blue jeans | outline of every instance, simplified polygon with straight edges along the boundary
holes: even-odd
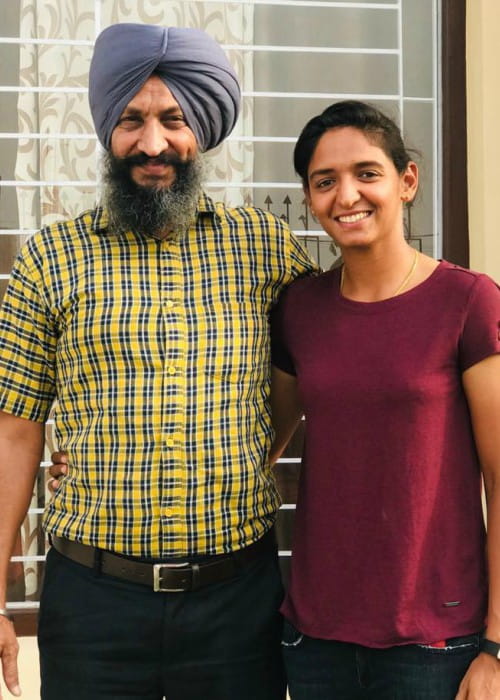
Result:
[[[448,640],[446,648],[436,648],[414,644],[383,649],[376,649],[354,644],[312,638],[302,634],[289,622],[285,620],[282,644],[291,700],[454,700],[460,683],[470,664],[478,653],[480,633]]]
[[[52,549],[48,553],[40,607],[39,640],[42,684],[41,700],[132,700],[159,700],[165,696],[170,700],[284,700],[285,686],[280,647],[282,619],[278,611],[282,598],[282,586],[277,555],[271,552],[248,564],[243,564],[236,577],[186,593],[156,593],[150,588],[95,572],[70,560]]]

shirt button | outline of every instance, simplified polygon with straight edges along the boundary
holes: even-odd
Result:
[[[176,368],[174,366],[171,366],[167,367],[167,373],[170,375],[175,375],[176,373]]]
[[[164,511],[164,513],[165,517],[170,518],[174,515],[174,512],[172,508],[166,508]]]
[[[175,304],[175,302],[173,300],[169,299],[166,302],[166,307],[169,308],[173,308]]]
[[[174,447],[175,443],[174,439],[172,438],[167,438],[166,441],[166,446],[169,447]]]

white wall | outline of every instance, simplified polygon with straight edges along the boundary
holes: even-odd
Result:
[[[500,158],[500,119],[500,87],[498,70],[500,63],[500,45],[498,39],[498,31],[500,27],[500,2],[496,0],[467,0],[467,51],[468,137],[469,218],[471,255],[470,268],[489,273],[495,280],[500,281],[500,232],[498,212],[499,204]]]

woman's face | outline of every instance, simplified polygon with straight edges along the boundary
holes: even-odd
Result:
[[[308,172],[308,186],[306,194],[311,210],[324,229],[341,248],[366,247],[395,236],[403,236],[402,208],[403,200],[410,201],[415,195],[418,184],[418,172],[416,164],[411,162],[404,173],[400,174],[391,160],[374,140],[369,140],[363,131],[352,127],[338,127],[325,132],[318,142],[310,162]]]

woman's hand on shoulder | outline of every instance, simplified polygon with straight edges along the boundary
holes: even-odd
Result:
[[[67,475],[69,466],[67,453],[64,451],[55,451],[51,456],[52,465],[50,466],[48,471],[50,475],[47,481],[47,487],[52,494],[55,494],[61,483],[61,478]]]

